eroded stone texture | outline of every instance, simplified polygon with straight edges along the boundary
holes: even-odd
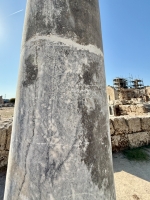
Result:
[[[139,131],[143,130],[141,128],[141,122],[140,117],[131,117],[133,118],[129,117],[131,118],[127,118],[127,122],[129,127],[129,133],[141,132]]]
[[[117,135],[111,136],[112,147],[112,151],[113,151],[117,152],[128,148],[129,146],[129,141],[128,134],[120,134],[122,135]]]
[[[134,148],[144,146],[144,145],[148,145],[150,142],[150,133],[148,132],[138,132],[140,133],[128,134],[129,142],[129,144],[130,148]]]
[[[113,125],[111,118],[109,121],[110,125],[110,134],[113,135],[114,135],[115,131]]]
[[[8,161],[8,156],[10,143],[12,124],[11,126],[12,120],[7,120],[9,121],[1,121],[0,124],[0,167],[2,167],[6,165],[7,165]]]
[[[7,152],[9,150],[10,146],[11,135],[12,129],[12,124],[10,123],[7,127],[6,131],[7,135],[6,148]]]
[[[5,148],[7,135],[6,134],[6,129],[3,127],[1,127],[0,130],[0,151],[4,150]]]
[[[107,104],[104,67],[101,36],[99,21],[98,0],[71,0],[69,1],[29,0],[27,6],[26,18],[24,32],[17,97],[12,135],[8,169],[5,193],[5,200],[68,200],[114,200],[115,198],[111,153]]]
[[[141,117],[141,122],[142,130],[145,131],[150,131],[150,117]]]
[[[136,104],[138,105],[119,105],[119,109],[121,113],[121,115],[127,115],[134,116],[143,115],[147,113],[148,112],[144,105],[140,104]]]
[[[111,135],[112,149],[114,151],[118,151],[123,150],[129,148],[135,148],[150,144],[150,134],[149,123],[150,117],[148,116],[142,117],[144,116],[133,117],[126,116],[122,117],[112,117],[110,120],[110,130],[113,134]],[[114,132],[112,128],[112,127],[114,127]],[[113,126],[111,124],[112,122]]]
[[[113,118],[111,119],[112,121],[115,132],[115,135],[118,135],[122,134],[126,133],[124,134],[128,133],[129,129],[126,119],[123,117],[119,117],[117,118]]]

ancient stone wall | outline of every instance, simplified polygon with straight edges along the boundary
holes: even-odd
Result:
[[[121,115],[133,115],[131,116],[138,115],[136,116],[147,114],[148,112],[146,108],[143,104],[139,104],[135,105],[119,105],[119,110]]]
[[[0,122],[0,167],[5,166],[7,164],[9,151],[10,143],[11,134],[12,128],[12,119],[6,121]]]
[[[107,86],[106,91],[107,89],[107,94],[108,102],[113,101],[117,99],[118,99],[118,95],[117,91],[113,88],[115,87],[109,86]]]
[[[149,98],[150,101],[150,86],[148,87],[146,87],[146,94]]]
[[[148,116],[128,117],[130,116],[124,117],[126,116],[122,117],[115,117],[110,119],[110,129],[112,145],[112,150],[115,151],[119,151],[128,148],[133,148],[142,146],[150,144],[150,117]]]

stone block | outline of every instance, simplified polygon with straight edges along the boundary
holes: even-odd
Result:
[[[114,135],[115,132],[112,121],[110,118],[110,134],[113,135]]]
[[[128,133],[129,129],[125,118],[123,117],[117,117],[112,119],[113,126],[115,130],[115,135],[126,134]]]
[[[143,106],[145,105],[138,105],[136,111],[137,113],[141,113],[142,114],[147,112],[145,107]]]
[[[0,151],[0,167],[2,167],[6,165],[7,165],[8,160],[8,156],[9,152],[7,151]]]
[[[115,136],[117,135],[111,137],[112,147],[112,151],[119,152],[117,151],[123,150],[129,147],[129,142],[128,137],[125,133],[125,135],[119,135]]]
[[[128,134],[129,144],[130,148],[135,148],[140,147],[146,145],[148,145],[150,142],[150,133],[146,132],[138,132],[140,133]]]
[[[11,132],[12,132],[12,124],[10,124],[7,129],[6,132],[7,130],[7,137],[6,146],[6,150],[9,150],[10,148]]]
[[[0,151],[4,150],[6,145],[6,136],[7,138],[6,129],[4,128],[0,128]]]
[[[1,158],[3,157],[0,157],[0,168],[6,166],[8,162],[8,157],[4,156],[6,157]]]
[[[131,133],[140,132],[141,130],[141,122],[139,117],[134,117],[130,118],[127,118],[127,121],[129,129],[129,133]]]
[[[4,151],[0,151],[0,157],[8,156],[9,152],[9,151],[2,150]]]
[[[150,131],[150,117],[143,117],[141,118],[141,122],[142,130],[145,131]]]
[[[137,108],[136,105],[130,105],[130,112],[136,112]]]

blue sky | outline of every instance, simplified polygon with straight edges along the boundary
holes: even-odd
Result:
[[[8,98],[15,97],[16,93],[16,88],[18,76],[19,61],[20,57],[20,52],[22,33],[23,24],[25,11],[23,11],[17,14],[13,15],[10,15],[13,13],[20,10],[25,10],[25,8],[26,0],[0,0],[0,93],[3,97],[4,98],[6,93],[6,98]]]
[[[136,78],[140,77],[144,79],[145,85],[150,85],[149,73],[150,67],[150,0],[100,0],[101,19],[105,62],[106,76],[108,85],[112,85],[112,79],[117,76],[128,77],[130,73]],[[25,10],[26,0],[0,0],[0,94],[7,98],[15,97],[18,74],[20,56],[20,52],[22,33]],[[18,11],[20,12],[13,14]]]

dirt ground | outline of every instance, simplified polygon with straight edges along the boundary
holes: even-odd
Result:
[[[0,120],[4,121],[5,119],[12,118],[14,110],[14,107],[4,107],[0,108]]]
[[[150,161],[146,161],[142,162],[138,161],[130,161],[127,159],[126,159],[122,153],[116,153],[114,154],[113,155],[113,159],[114,173],[116,192],[117,200],[150,200]],[[146,151],[150,154],[150,149],[147,149]]]

